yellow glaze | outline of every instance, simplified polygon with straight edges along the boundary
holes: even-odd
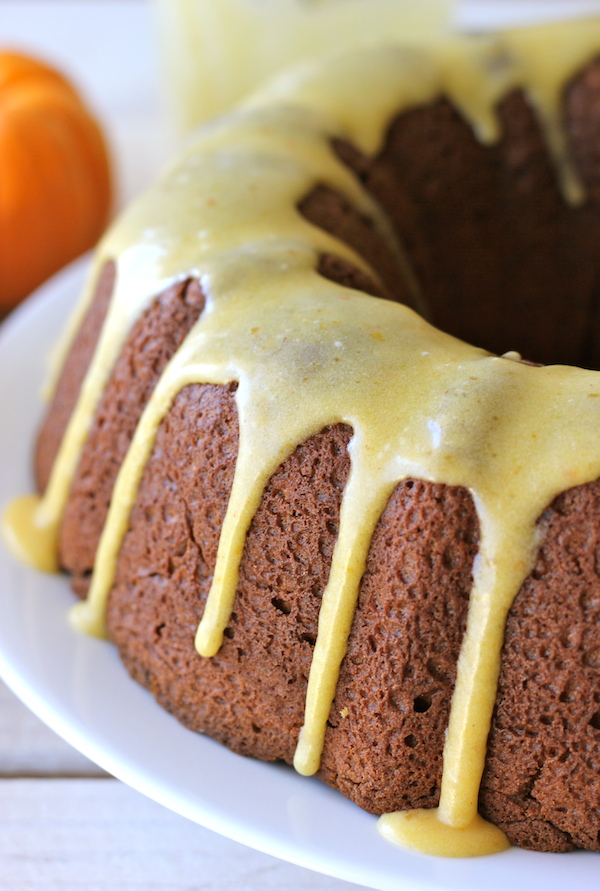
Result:
[[[402,842],[403,847],[417,853],[448,857],[470,857],[503,852],[509,847],[506,837],[500,829],[477,815],[466,828],[454,828],[439,818],[438,808],[410,810],[383,815],[378,822],[378,828],[383,837],[394,843]]]
[[[536,556],[536,519],[559,492],[600,477],[600,376],[595,372],[556,366],[535,368],[519,363],[517,353],[498,358],[435,330],[412,310],[341,287],[317,275],[318,255],[329,251],[363,267],[363,261],[348,247],[304,220],[295,206],[319,182],[339,190],[387,234],[387,222],[329,148],[331,136],[348,138],[370,153],[381,144],[388,122],[399,110],[448,94],[484,139],[498,137],[493,105],[505,91],[520,83],[537,101],[568,195],[577,199],[576,181],[555,141],[559,87],[600,48],[600,23],[560,26],[577,49],[559,56],[547,31],[449,46],[434,54],[392,47],[365,51],[286,77],[234,113],[203,130],[153,189],[135,203],[103,240],[95,261],[92,282],[107,259],[117,261],[117,284],[105,328],[41,504],[30,509],[19,549],[36,548],[30,529],[42,527],[54,542],[75,468],[102,389],[131,326],[156,294],[176,279],[198,276],[207,299],[206,309],[167,368],[140,421],[115,487],[88,600],[74,608],[71,619],[78,628],[100,636],[122,537],[158,427],[177,393],[189,383],[239,383],[236,393],[240,427],[239,454],[210,594],[195,642],[201,656],[217,653],[232,611],[245,535],[269,477],[298,444],[328,425],[343,422],[352,426],[351,470],[342,503],[338,538],[323,600],[308,687],[305,718],[295,757],[296,768],[306,775],[316,771],[373,530],[397,482],[410,477],[469,488],[480,523],[480,549],[473,568],[473,587],[449,722],[439,809],[382,817],[382,833],[411,848],[455,857],[497,851],[508,844],[502,833],[477,816],[477,800],[497,682],[506,615]],[[6,521],[18,540],[20,528],[9,511]],[[541,58],[547,40],[552,65]],[[79,314],[91,299],[89,286]]]
[[[58,527],[55,523],[46,524],[39,497],[32,494],[21,497],[9,504],[2,517],[2,531],[6,541],[17,557],[40,571],[52,573],[59,570],[57,554],[58,548]]]

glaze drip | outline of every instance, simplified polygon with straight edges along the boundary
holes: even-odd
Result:
[[[468,488],[473,495],[481,530],[465,637],[460,654],[445,751],[440,805],[438,810],[388,815],[381,820],[383,834],[418,850],[457,856],[501,850],[508,845],[504,835],[477,816],[477,799],[494,701],[506,615],[535,558],[537,518],[559,492],[600,477],[598,373],[558,366],[535,368],[474,348],[436,330],[409,308],[367,296],[324,280],[316,272],[320,254],[330,252],[375,275],[350,247],[306,222],[295,208],[316,183],[326,183],[375,220],[384,236],[389,228],[372,201],[329,149],[332,137],[347,138],[369,153],[381,144],[387,124],[398,111],[446,95],[464,112],[482,138],[497,139],[494,105],[506,89],[521,83],[537,103],[569,197],[581,197],[552,128],[559,134],[557,98],[562,84],[600,47],[600,24],[584,23],[574,33],[578,50],[558,60],[539,49],[548,35],[480,41],[466,47],[445,46],[435,55],[393,48],[363,52],[284,79],[231,116],[207,128],[149,193],[136,202],[104,239],[95,260],[92,281],[107,260],[117,259],[117,283],[105,328],[62,445],[47,492],[39,505],[29,500],[10,508],[5,520],[24,554],[33,540],[47,537],[46,554],[51,553],[78,457],[106,379],[131,326],[158,291],[180,278],[198,277],[207,299],[204,312],[167,368],[143,414],[117,480],[88,599],[73,609],[73,624],[91,634],[104,635],[106,605],[128,519],[157,430],[178,392],[189,383],[235,383],[240,430],[239,455],[209,596],[195,642],[202,657],[217,653],[233,606],[245,536],[269,478],[299,444],[332,423],[352,426],[351,473],[342,500],[339,533],[323,601],[295,765],[302,774],[316,772],[373,530],[396,484],[410,477]]]

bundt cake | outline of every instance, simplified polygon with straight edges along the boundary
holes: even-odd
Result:
[[[586,22],[446,45],[428,53],[389,47],[356,51],[289,75],[199,133],[154,188],[132,205],[102,241],[64,347],[66,356],[37,445],[36,470],[41,499],[29,495],[9,507],[4,522],[14,545],[41,568],[67,570],[80,597],[71,617],[77,627],[114,640],[130,673],[189,728],[207,733],[241,754],[293,762],[301,773],[317,775],[371,813],[380,814],[383,834],[417,850],[455,856],[503,850],[509,842],[539,851],[600,850],[600,373],[600,355],[600,23]]]

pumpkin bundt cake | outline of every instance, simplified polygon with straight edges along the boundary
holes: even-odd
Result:
[[[26,498],[9,507],[5,523],[39,567],[68,570],[81,600],[71,615],[77,627],[113,640],[129,672],[187,727],[209,734],[241,754],[293,763],[301,773],[316,775],[380,818],[382,833],[418,850],[457,856],[503,850],[509,842],[539,851],[600,850],[600,373],[600,324],[600,23],[588,22],[443,45],[429,52],[390,47],[360,50],[288,75],[199,133],[158,183],[123,214],[99,247],[37,446],[36,470],[41,499]]]

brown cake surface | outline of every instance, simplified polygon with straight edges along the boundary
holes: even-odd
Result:
[[[331,425],[300,445],[271,477],[246,539],[235,604],[221,650],[212,659],[197,655],[193,642],[215,567],[219,536],[233,479],[239,441],[234,385],[192,384],[182,389],[160,427],[123,543],[108,606],[108,629],[130,673],[189,728],[207,733],[241,754],[291,763],[303,719],[306,691],[322,597],[337,536],[341,500],[350,470],[350,426]],[[372,220],[329,185],[320,182],[297,205],[307,220],[351,245],[366,260],[372,275],[330,252],[320,255],[319,274],[343,285],[404,302],[424,301],[434,322],[451,333],[500,353],[514,348],[535,361],[600,364],[597,336],[600,220],[599,198],[600,62],[592,62],[565,91],[565,116],[571,149],[589,196],[583,207],[566,204],[535,113],[519,90],[500,102],[501,140],[485,147],[446,98],[401,113],[390,121],[384,146],[371,158],[346,139],[333,139],[332,147],[389,216],[402,248],[391,247]],[[472,497],[464,488],[408,478],[396,486],[373,536],[349,642],[328,724],[319,776],[362,807],[376,814],[438,804],[443,750],[479,540],[479,525]],[[600,673],[599,482],[566,491],[541,515],[539,555],[511,610],[507,624],[498,693],[480,798],[480,810],[516,844],[539,850],[600,849]],[[60,559],[79,594],[84,594],[118,470],[138,421],[163,369],[206,306],[200,283],[187,279],[160,293],[132,329],[104,393],[78,467],[61,531]],[[37,476],[42,489],[96,342],[114,281],[114,269],[106,269],[66,364],[38,442]]]

